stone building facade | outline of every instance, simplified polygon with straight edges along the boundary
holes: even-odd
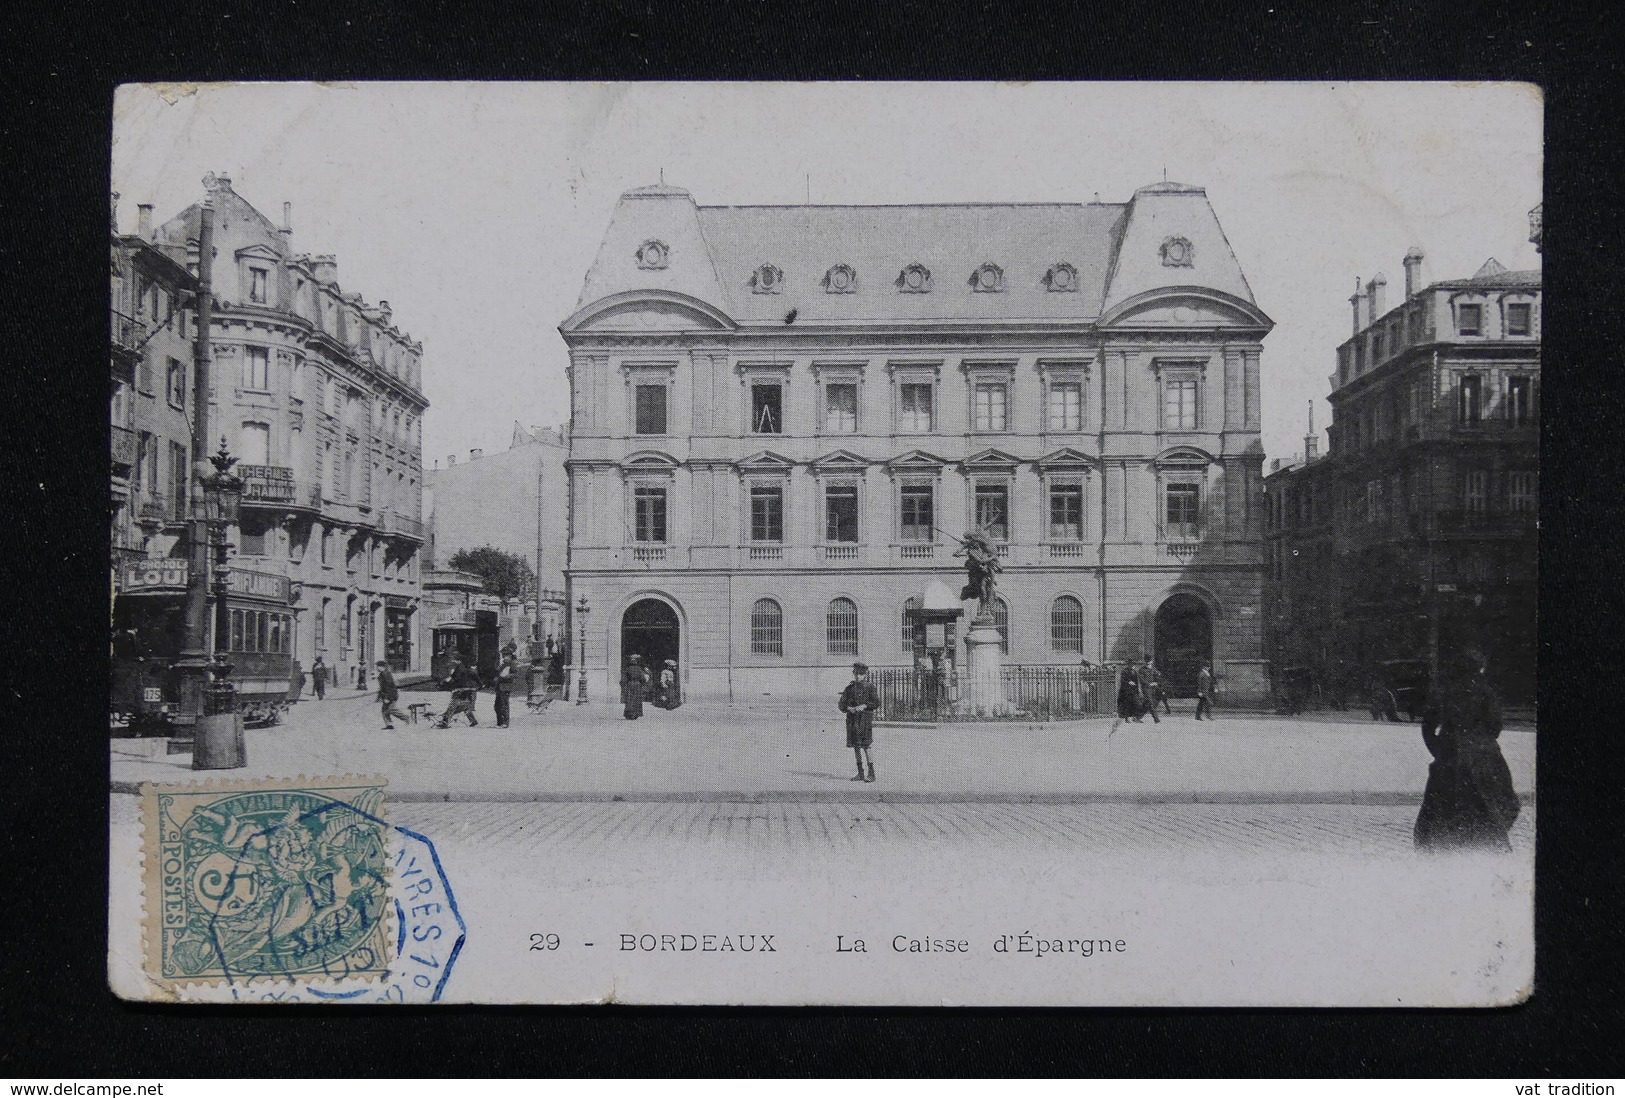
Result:
[[[1508,700],[1532,702],[1535,681],[1541,272],[1507,270],[1491,258],[1471,278],[1423,284],[1421,250],[1406,255],[1404,295],[1392,308],[1385,305],[1386,277],[1378,273],[1351,298],[1352,336],[1338,348],[1336,370],[1329,378],[1333,413],[1327,457],[1282,468],[1267,476],[1266,591],[1267,650],[1278,665],[1310,668],[1324,684],[1357,694],[1383,661],[1411,660],[1432,665],[1439,652],[1475,646],[1487,655],[1491,679]]]
[[[288,205],[277,226],[233,190],[230,178],[214,175],[205,179],[214,210],[213,299],[210,433],[224,436],[245,481],[240,525],[233,533],[235,567],[289,577],[296,611],[293,655],[306,668],[321,654],[342,683],[356,683],[359,670],[385,658],[401,671],[421,670],[420,551],[423,544],[421,422],[427,403],[421,392],[422,346],[396,325],[387,300],[374,305],[339,286],[334,256],[295,253]],[[200,205],[193,205],[156,229],[150,242],[195,275],[198,268]]]
[[[999,542],[1004,565],[998,616],[1011,663],[1061,665],[1159,655],[1178,694],[1192,691],[1197,664],[1209,657],[1237,695],[1262,694],[1260,343],[1273,324],[1258,307],[1202,188],[1166,183],[1143,188],[1124,204],[705,207],[677,187],[644,187],[621,197],[573,314],[563,322],[572,391],[569,585],[572,602],[586,595],[585,664],[599,699],[616,697],[615,678],[627,655],[677,660],[689,696],[751,699],[767,694],[832,702],[856,658],[878,667],[913,662],[905,610],[933,578],[960,587],[953,537],[981,525]]]
[[[110,420],[111,483],[110,504],[112,568],[148,555],[167,556],[183,531],[188,512],[192,439],[188,410],[193,397],[193,338],[196,332],[195,293],[198,283],[188,269],[151,243],[151,206],[141,206],[136,234],[119,234],[116,224],[110,241],[111,363]]]
[[[436,634],[474,627],[464,610],[490,611],[499,644],[533,641],[562,647],[566,640],[564,593],[570,492],[565,465],[568,454],[568,427],[527,427],[515,422],[509,449],[494,453],[473,449],[464,462],[451,455],[425,473],[425,505],[428,516],[427,565],[436,571],[425,582],[425,597],[431,605],[430,627]],[[537,576],[537,587],[523,599],[502,603],[492,597],[469,598],[458,572],[451,571],[450,560],[461,550],[489,546],[525,560]],[[451,638],[434,636],[435,653],[445,651]]]

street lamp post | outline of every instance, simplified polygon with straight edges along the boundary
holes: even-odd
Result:
[[[193,751],[193,769],[231,769],[247,766],[243,725],[230,675],[230,617],[227,599],[229,575],[226,529],[236,522],[244,482],[230,471],[237,460],[229,454],[223,437],[219,452],[209,458],[216,472],[202,479],[204,511],[212,557],[210,592],[214,602],[215,625],[213,650],[208,669],[211,679],[206,691],[204,711],[197,721]]]
[[[586,665],[586,626],[587,616],[590,612],[587,598],[584,593],[579,599],[576,609],[580,619],[579,638],[580,662],[576,704],[584,704],[587,700],[588,685]]]

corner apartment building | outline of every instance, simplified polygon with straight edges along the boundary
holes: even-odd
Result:
[[[1421,250],[1406,254],[1403,298],[1389,307],[1384,274],[1375,275],[1351,297],[1352,337],[1337,348],[1337,370],[1329,377],[1333,413],[1327,457],[1272,472],[1265,480],[1268,505],[1266,610],[1269,652],[1280,665],[1312,668],[1324,683],[1342,679],[1357,689],[1378,662],[1393,659],[1432,660],[1434,652],[1472,645],[1486,652],[1491,680],[1509,701],[1532,702],[1535,682],[1541,279],[1539,270],[1509,271],[1491,258],[1470,278],[1423,284]]]
[[[277,226],[233,190],[230,178],[211,175],[205,179],[214,212],[210,402],[211,433],[225,436],[245,485],[233,569],[288,578],[296,612],[293,655],[306,668],[321,654],[343,684],[356,681],[357,670],[385,658],[399,670],[420,670],[420,551],[423,544],[421,421],[427,402],[421,392],[422,345],[397,326],[387,300],[374,305],[339,285],[335,257],[293,252],[289,205]],[[194,275],[198,269],[200,205],[195,203],[151,233],[150,244]]]
[[[689,696],[753,698],[765,693],[833,700],[856,658],[877,666],[910,664],[915,656],[907,611],[932,578],[960,587],[953,537],[980,525],[998,542],[1004,563],[997,617],[1011,663],[1060,665],[1157,655],[1176,693],[1193,691],[1197,665],[1210,658],[1238,695],[1262,694],[1260,342],[1270,330],[1202,188],[1165,182],[1140,189],[1128,203],[702,207],[678,187],[644,187],[621,196],[574,313],[559,327],[570,353],[570,596],[589,600],[584,661],[598,699],[612,698],[626,657],[677,661]]]

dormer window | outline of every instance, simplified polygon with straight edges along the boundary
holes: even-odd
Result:
[[[906,293],[930,293],[932,288],[932,279],[930,271],[921,264],[913,263],[903,268],[898,277],[896,284],[900,291]]]
[[[1078,278],[1076,268],[1070,264],[1062,262],[1052,265],[1045,275],[1044,282],[1047,290],[1051,292],[1077,292],[1078,286]]]
[[[249,300],[253,303],[262,304],[267,303],[268,283],[268,270],[261,268],[250,268]]]
[[[1166,239],[1159,248],[1159,254],[1163,267],[1192,267],[1194,263],[1194,249],[1192,243],[1186,238],[1179,236],[1173,236]]]
[[[782,271],[772,264],[763,264],[754,271],[751,281],[752,292],[760,294],[769,294],[781,292],[783,277]]]
[[[992,263],[983,263],[973,274],[971,280],[972,289],[976,292],[992,293],[1003,292],[1005,288],[1004,273],[1000,267]]]
[[[657,240],[650,240],[643,243],[637,251],[636,260],[639,269],[656,270],[666,269],[669,264],[669,246],[664,242]]]
[[[855,293],[857,286],[857,279],[856,272],[849,266],[845,264],[837,264],[829,269],[824,278],[823,283],[827,293],[835,294]]]

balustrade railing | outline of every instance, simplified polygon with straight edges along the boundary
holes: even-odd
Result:
[[[977,716],[966,703],[966,675],[958,669],[924,670],[913,668],[882,668],[870,672],[881,699],[880,720],[906,721],[1035,721],[1070,720],[1112,716],[1115,712],[1116,672],[1110,668],[1028,665],[1007,665],[1000,669],[1001,689],[1011,711],[1002,717]]]
[[[859,559],[859,547],[855,545],[825,545],[821,547],[822,558],[826,561],[854,561]]]
[[[667,551],[666,547],[634,547],[633,554],[635,561],[649,563],[666,561]]]

